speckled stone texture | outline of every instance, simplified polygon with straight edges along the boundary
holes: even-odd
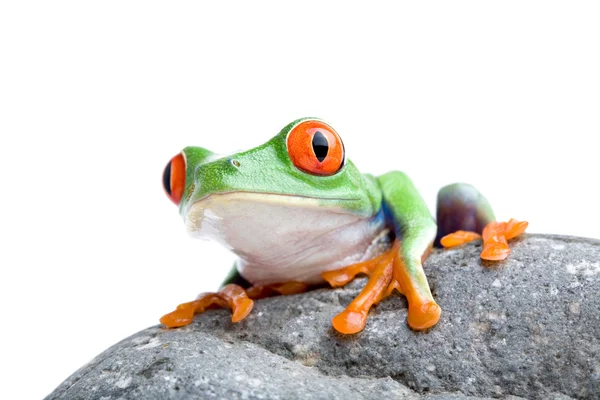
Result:
[[[415,399],[520,398],[537,399],[600,398],[600,241],[570,237],[530,235],[512,242],[513,253],[502,263],[482,262],[479,257],[480,244],[471,244],[455,249],[434,251],[425,266],[433,292],[443,311],[439,324],[427,332],[413,332],[406,326],[406,301],[399,295],[385,300],[372,310],[365,331],[353,336],[341,336],[331,328],[330,319],[356,296],[366,280],[360,279],[342,289],[323,289],[300,295],[273,298],[257,301],[251,315],[241,323],[231,324],[229,311],[214,310],[197,317],[193,325],[173,331],[152,327],[122,341],[101,354],[62,383],[47,399],[176,399],[199,398],[256,399]]]

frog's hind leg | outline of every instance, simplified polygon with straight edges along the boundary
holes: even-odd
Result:
[[[441,239],[448,235],[455,234],[445,239],[444,247],[448,247],[446,243],[450,245],[457,245],[480,238],[484,228],[491,222],[496,220],[491,207],[487,199],[474,187],[468,184],[462,183],[456,183],[444,187],[438,192],[437,203],[437,217],[436,215],[438,229],[435,241],[435,247],[441,247]]]
[[[492,209],[487,199],[472,186],[464,183],[456,183],[442,188],[438,194],[437,218],[438,230],[435,242],[436,246],[453,247],[478,239],[483,239],[483,250],[481,254],[482,259],[498,261],[506,258],[511,251],[506,241],[522,234],[528,226],[527,221],[519,221],[512,219],[507,222],[496,222]]]

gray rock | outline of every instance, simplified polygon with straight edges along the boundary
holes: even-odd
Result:
[[[445,400],[474,398],[541,399],[600,398],[600,241],[570,237],[530,235],[512,242],[513,251],[507,260],[498,264],[482,262],[479,257],[480,244],[471,244],[456,249],[434,251],[426,263],[426,269],[434,295],[444,310],[439,324],[427,332],[413,332],[406,326],[406,301],[399,295],[387,299],[372,310],[365,330],[355,336],[342,336],[332,329],[330,319],[357,295],[366,280],[360,279],[342,289],[323,289],[299,295],[258,300],[251,315],[241,323],[231,324],[229,311],[214,310],[197,317],[193,325],[173,331],[152,327],[128,338],[108,349],[61,384],[47,399],[151,399],[220,398],[243,399],[376,399],[383,398]]]

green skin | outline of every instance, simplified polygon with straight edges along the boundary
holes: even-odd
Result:
[[[225,157],[215,159],[214,153],[199,147],[186,147],[183,151],[186,158],[186,185],[180,207],[180,212],[183,216],[193,203],[215,193],[240,192],[271,193],[307,197],[326,200],[335,198],[335,202],[323,202],[365,217],[375,215],[381,207],[382,192],[372,175],[362,175],[349,159],[343,168],[332,176],[315,176],[298,169],[293,164],[287,152],[286,138],[290,130],[299,123],[312,118],[303,118],[289,124],[276,136],[264,144],[255,148]],[[243,166],[243,175],[234,164],[233,160]],[[268,169],[263,167],[269,165]]]
[[[180,214],[185,217],[193,204],[215,194],[238,192],[278,194],[295,197],[316,199],[320,207],[338,213],[342,212],[366,218],[375,218],[383,208],[387,226],[395,231],[402,241],[401,252],[408,274],[422,298],[433,300],[422,266],[422,257],[436,238],[437,226],[423,199],[409,178],[403,172],[393,171],[377,177],[361,173],[349,159],[338,172],[329,176],[317,176],[298,169],[291,161],[287,148],[287,136],[291,129],[299,123],[310,118],[303,118],[290,123],[280,133],[264,144],[252,149],[225,157],[217,156],[209,150],[198,147],[186,147],[183,151],[186,161],[186,183],[180,206]],[[494,219],[486,199],[480,196],[475,199],[475,209],[485,214],[488,219]],[[462,192],[461,185],[456,191]]]

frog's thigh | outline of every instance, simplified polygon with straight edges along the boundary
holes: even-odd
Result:
[[[474,232],[481,234],[485,226],[496,219],[487,199],[474,187],[468,184],[462,183],[456,183],[444,187],[438,192],[437,203],[437,221],[438,229],[435,242],[435,246],[439,247],[441,238],[457,231],[463,231]]]

